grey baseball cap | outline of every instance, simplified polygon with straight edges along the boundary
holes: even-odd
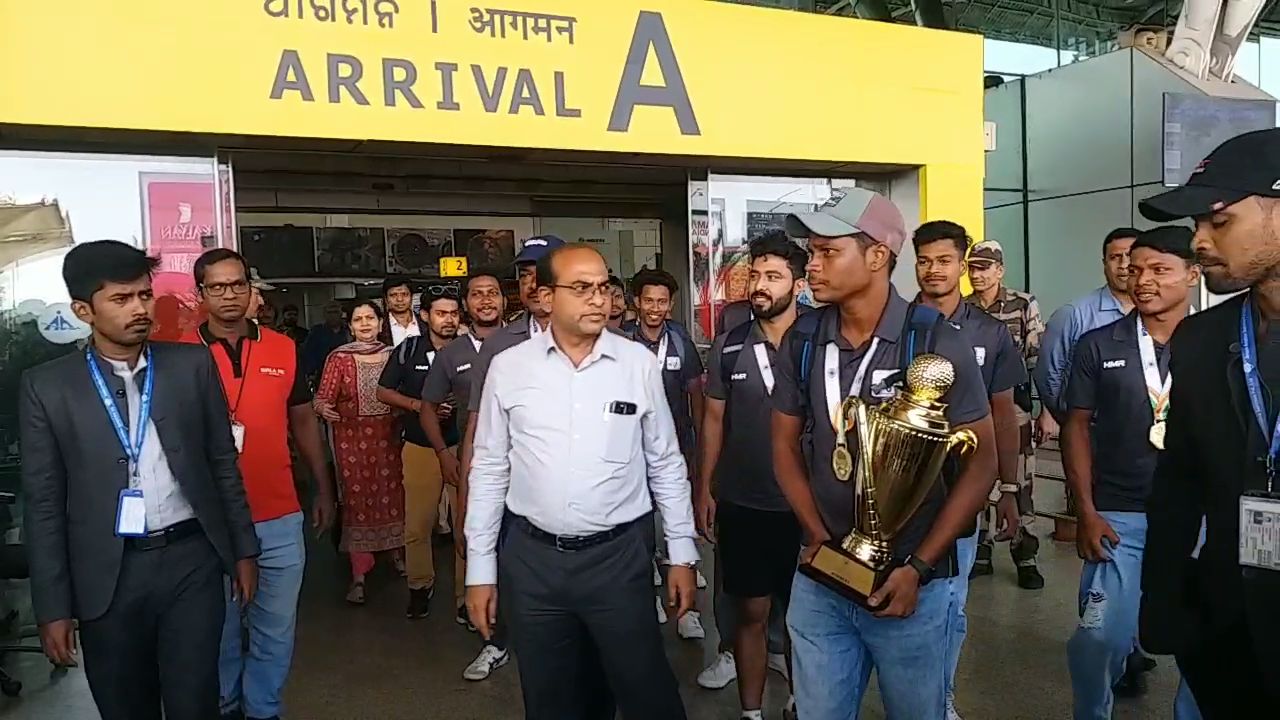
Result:
[[[901,213],[895,205],[883,195],[861,188],[834,189],[829,200],[810,213],[794,213],[787,216],[785,223],[787,233],[793,237],[840,237],[862,234],[887,247],[896,255],[902,250],[906,236],[905,224]]]

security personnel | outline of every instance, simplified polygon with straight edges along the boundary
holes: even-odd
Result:
[[[432,539],[443,491],[442,468],[419,421],[423,403],[421,396],[430,368],[447,345],[455,339],[460,319],[460,305],[457,298],[423,291],[421,295],[418,314],[412,320],[425,328],[424,333],[406,334],[395,348],[379,379],[377,399],[397,410],[403,438],[402,457],[405,497],[405,562],[409,594],[406,616],[410,619],[420,619],[428,616],[436,578]],[[450,413],[446,413],[449,426],[456,442],[457,433]],[[404,320],[388,317],[388,326],[398,323],[403,327]],[[398,292],[399,285],[390,292]]]
[[[1064,464],[1068,482],[1076,500],[1078,553],[1085,562],[1079,586],[1080,623],[1067,646],[1076,720],[1105,720],[1112,716],[1114,688],[1126,674],[1140,679],[1137,668],[1125,669],[1138,631],[1140,584],[1147,527],[1146,504],[1159,451],[1165,448],[1171,385],[1169,339],[1188,313],[1191,293],[1201,278],[1191,247],[1191,231],[1183,227],[1167,226],[1140,233],[1130,249],[1130,286],[1136,309],[1125,318],[1085,334],[1077,344],[1067,388],[1067,414],[1062,433]]]
[[[916,259],[916,276],[921,291],[916,300],[937,310],[959,329],[972,350],[988,393],[995,434],[999,473],[997,510],[1002,521],[1001,537],[1012,536],[1019,524],[1016,499],[1019,440],[1014,388],[1028,380],[1020,355],[1005,325],[962,299],[959,285],[966,268],[964,255],[972,241],[963,227],[951,221],[932,221],[918,228],[912,238]],[[949,581],[952,586],[951,611],[953,633],[948,646],[948,720],[958,720],[959,716],[954,707],[954,680],[963,641],[967,633],[967,617],[964,610],[968,592],[968,579],[976,557],[978,541],[976,520],[974,527],[967,530],[957,542],[958,573]]]
[[[784,617],[796,565],[796,549],[800,543],[800,527],[774,477],[771,448],[770,407],[777,348],[796,317],[796,297],[804,286],[807,252],[778,229],[755,238],[749,245],[750,259],[749,291],[755,319],[719,334],[710,349],[706,409],[702,422],[701,467],[695,495],[695,515],[701,535],[716,543],[718,584],[733,607],[732,636],[721,640],[733,650],[729,657],[736,670],[743,720],[760,720],[767,669],[770,616],[776,604]],[[722,652],[705,674],[721,662]],[[794,698],[787,705],[794,718]]]
[[[1005,270],[1002,247],[997,241],[989,240],[973,246],[968,258],[968,275],[975,291],[964,299],[1005,324],[1021,354],[1028,372],[1033,372],[1038,360],[1041,338],[1045,328],[1038,303],[1034,295],[1009,288],[1003,284]],[[1044,579],[1037,566],[1039,542],[1032,530],[1035,521],[1034,480],[1036,472],[1035,435],[1033,431],[1031,383],[1029,379],[1016,387],[1014,396],[1020,435],[1017,505],[1020,520],[1017,531],[1009,542],[1010,555],[1017,570],[1018,587],[1032,590],[1044,588]],[[980,532],[978,553],[971,577],[993,574],[992,555],[995,534],[990,528],[993,518],[991,511],[984,511],[979,519]]]
[[[473,369],[478,361],[480,349],[485,341],[501,328],[505,302],[499,278],[489,274],[477,274],[468,278],[464,287],[464,303],[471,326],[470,333],[457,337],[439,352],[428,373],[421,392],[422,404],[418,419],[429,444],[436,454],[454,515],[452,527],[460,529],[462,525],[461,505],[457,492],[460,470],[459,458],[456,453],[461,429],[466,427]],[[464,587],[465,555],[460,534],[455,534],[455,618],[459,624],[469,625],[464,604]],[[451,408],[456,408],[456,415],[446,412]]]
[[[1165,453],[1161,453],[1147,506],[1148,531],[1142,578],[1141,642],[1150,652],[1173,653],[1205,719],[1236,718],[1245,712],[1266,713],[1280,706],[1280,545],[1259,523],[1274,526],[1279,519],[1272,493],[1280,487],[1273,477],[1280,448],[1275,431],[1280,393],[1280,232],[1280,129],[1243,134],[1220,145],[1198,168],[1184,186],[1142,202],[1138,208],[1150,221],[1165,222],[1190,217],[1196,222],[1194,248],[1209,290],[1220,295],[1249,290],[1182,322],[1171,343],[1173,385]],[[1197,542],[1202,519],[1207,532],[1196,561],[1187,560]]]
[[[682,616],[694,603],[697,552],[688,478],[665,399],[659,393],[659,365],[647,351],[605,330],[610,300],[605,260],[590,245],[574,245],[547,253],[537,264],[538,286],[545,305],[551,308],[551,325],[541,335],[494,356],[481,395],[465,527],[468,547],[467,602],[472,621],[487,635],[502,602],[517,648],[526,719],[533,720],[615,716],[588,714],[598,689],[594,676],[602,672],[623,717],[684,720],[686,715],[649,601],[654,505],[661,507],[672,566],[668,576],[671,606]],[[584,667],[587,646],[598,654],[597,667]],[[504,525],[506,529],[500,554],[497,541]]]
[[[995,445],[989,398],[972,350],[958,330],[938,318],[920,340],[953,364],[956,379],[943,399],[952,428],[971,428],[979,444],[948,488],[939,476],[918,509],[894,539],[895,568],[869,600],[869,611],[798,572],[793,583],[788,621],[793,653],[793,677],[799,717],[809,720],[847,719],[860,708],[873,667],[888,717],[941,719],[945,714],[950,584],[931,580],[956,574],[955,542],[983,506],[996,472]],[[772,424],[774,466],[778,481],[801,525],[805,539],[800,562],[809,562],[822,542],[846,535],[853,527],[853,487],[835,477],[830,458],[835,447],[834,410],[852,392],[873,405],[892,397],[907,353],[908,319],[937,313],[912,307],[891,285],[889,276],[907,236],[901,213],[887,198],[860,187],[837,192],[815,212],[787,216],[787,231],[793,236],[807,236],[813,256],[806,270],[815,300],[828,304],[794,323],[777,355]],[[807,425],[810,429],[812,451],[807,462],[800,443]]]

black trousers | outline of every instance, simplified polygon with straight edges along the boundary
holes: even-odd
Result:
[[[1176,655],[1178,666],[1205,720],[1232,720],[1245,717],[1262,716],[1280,706],[1280,689],[1262,669],[1247,625],[1241,622],[1224,631],[1208,633],[1201,645],[1192,651]]]
[[[653,522],[647,515],[618,537],[584,550],[567,553],[530,536],[519,519],[508,526],[499,555],[500,599],[520,673],[526,720],[613,720],[613,702],[625,720],[685,720],[687,716],[664,648],[654,609],[651,562],[655,548]]]
[[[102,720],[162,720],[162,707],[164,720],[219,720],[218,658],[225,608],[222,566],[216,552],[203,534],[196,534],[161,548],[144,551],[125,548],[112,602],[104,616],[80,623],[80,636],[86,676]]]

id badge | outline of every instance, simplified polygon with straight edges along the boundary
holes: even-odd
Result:
[[[231,431],[234,443],[237,453],[243,452],[245,436],[245,426],[238,422],[231,422]]]
[[[1244,494],[1240,500],[1240,516],[1239,561],[1241,565],[1273,571],[1280,570],[1280,496],[1269,494]]]
[[[124,489],[120,491],[117,514],[116,527],[116,535],[122,537],[137,537],[146,535],[146,510],[142,491],[137,489]]]
[[[679,356],[673,356],[665,358],[665,368],[669,371],[677,371],[681,369],[682,365],[681,360]]]

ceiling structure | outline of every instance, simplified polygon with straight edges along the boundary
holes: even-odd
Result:
[[[727,0],[733,2],[914,24],[941,26],[980,33],[990,39],[1034,44],[1078,53],[1082,56],[1094,56],[1113,49],[1117,33],[1135,25],[1174,27],[1182,7],[1182,0]],[[1280,37],[1280,0],[1268,0],[1253,32],[1254,36]]]

